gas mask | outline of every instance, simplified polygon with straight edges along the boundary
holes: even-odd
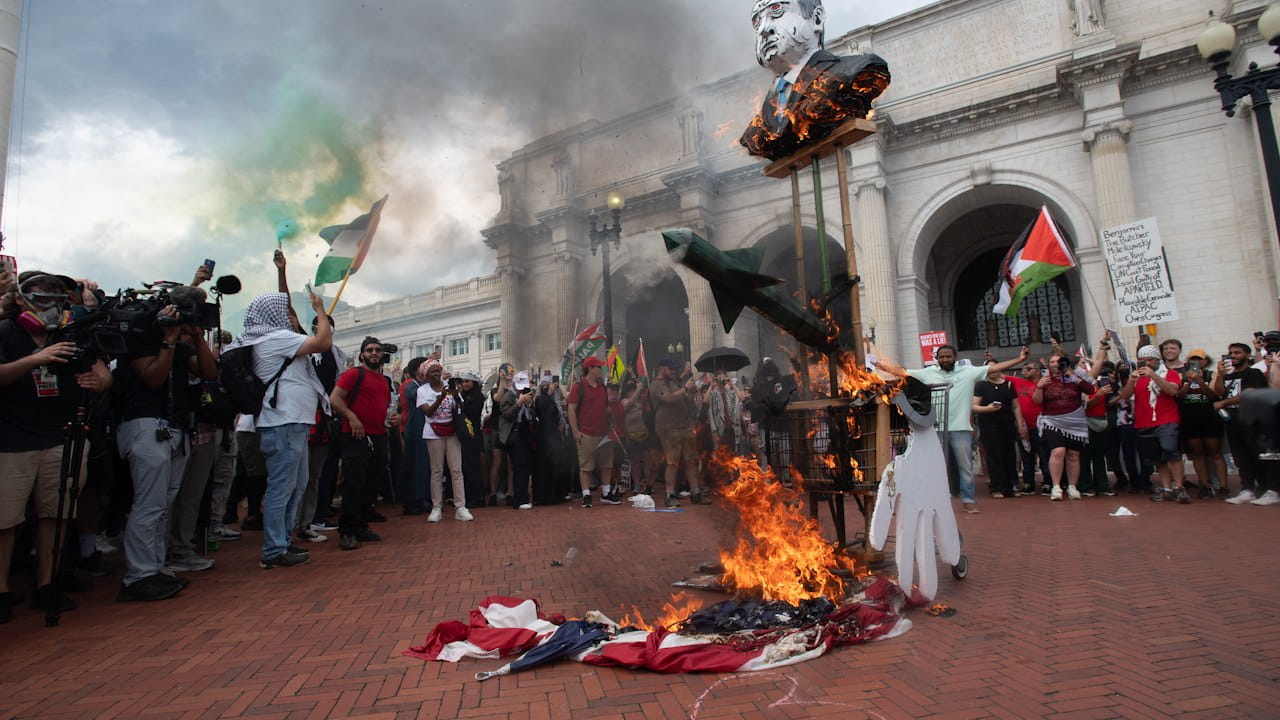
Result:
[[[24,310],[17,318],[18,325],[29,332],[45,332],[59,328],[67,323],[70,313],[62,308],[67,296],[62,293],[48,293],[36,291],[20,293],[29,309]]]

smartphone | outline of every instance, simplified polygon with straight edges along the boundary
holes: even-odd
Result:
[[[304,288],[309,297],[314,294],[312,287],[309,282],[304,284]]]
[[[211,277],[212,275],[216,264],[214,260],[206,258],[202,264],[207,270],[207,271]]]
[[[1222,354],[1221,357],[1222,362],[1229,365],[1232,361],[1231,354]]]
[[[992,407],[998,408],[1002,408],[1003,405],[1001,401],[993,401],[991,404]]]

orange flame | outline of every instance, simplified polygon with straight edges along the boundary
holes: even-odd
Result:
[[[652,624],[646,621],[641,610],[633,604],[630,612],[624,615],[618,622],[620,626],[625,627],[630,626],[651,632],[660,627],[670,630],[674,630],[682,624],[695,612],[701,609],[704,604],[703,600],[689,595],[682,590],[672,594],[670,600],[663,605],[661,614],[656,622]]]
[[[795,488],[788,489],[779,483],[771,470],[761,470],[754,458],[733,457],[726,461],[734,481],[721,489],[722,494],[739,512],[739,533],[736,546],[732,551],[721,550],[720,557],[724,570],[721,581],[741,594],[794,603],[822,596],[838,601],[843,595],[843,582],[832,571],[837,568],[854,569],[852,560],[839,554],[821,535],[816,521],[803,514],[799,473],[792,472]]]
[[[711,134],[718,139],[722,137],[732,129],[733,121],[726,121],[719,125],[716,130]]]

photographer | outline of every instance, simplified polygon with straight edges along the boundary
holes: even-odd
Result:
[[[1183,504],[1189,503],[1190,499],[1183,485],[1184,477],[1178,430],[1179,416],[1175,397],[1181,385],[1181,377],[1177,371],[1166,367],[1161,362],[1161,352],[1151,344],[1138,349],[1138,366],[1118,393],[1122,401],[1134,397],[1134,426],[1137,430],[1139,454],[1144,461],[1155,466],[1161,485],[1150,498],[1157,502],[1174,499]]]
[[[1050,501],[1061,501],[1064,497],[1062,483],[1065,469],[1067,484],[1066,496],[1072,500],[1079,500],[1082,496],[1078,488],[1080,472],[1080,454],[1089,438],[1088,427],[1083,398],[1094,393],[1096,388],[1086,373],[1073,370],[1073,359],[1057,351],[1048,360],[1049,373],[1038,381],[1032,399],[1043,408],[1038,422],[1042,440],[1049,452]]]
[[[48,344],[49,332],[59,325],[67,290],[60,279],[40,273],[28,276],[18,289],[6,295],[0,308],[0,421],[0,623],[8,622],[17,598],[8,591],[8,578],[16,527],[23,522],[28,498],[34,497],[36,513],[37,588],[31,599],[32,608],[47,609],[53,604],[60,610],[72,609],[69,601],[53,589],[52,551],[58,507],[65,425],[72,419],[81,392],[100,393],[112,384],[104,362],[96,360],[88,372],[71,375],[54,371],[77,355],[76,345],[69,342]],[[70,498],[65,499],[62,511],[64,517],[71,516]],[[83,463],[78,481],[83,481]]]
[[[466,506],[465,479],[461,463],[461,444],[455,432],[454,416],[460,401],[458,383],[447,388],[442,379],[443,367],[438,360],[431,359],[425,365],[425,383],[418,389],[416,403],[426,417],[423,433],[431,466],[430,488],[432,508],[428,516],[428,522],[440,522],[443,511],[443,479],[446,460],[451,478],[456,520],[465,522],[473,520],[473,516]]]
[[[1221,399],[1214,403],[1215,409],[1224,416],[1227,441],[1234,461],[1238,469],[1242,487],[1238,494],[1225,501],[1231,504],[1272,504],[1271,499],[1279,500],[1274,489],[1268,490],[1263,466],[1258,459],[1258,450],[1251,435],[1239,420],[1239,404],[1243,393],[1268,387],[1267,378],[1261,370],[1251,366],[1251,347],[1242,343],[1232,343],[1213,380],[1213,390]],[[1264,503],[1258,503],[1269,491],[1272,497]]]
[[[125,533],[125,552],[128,569],[119,594],[119,600],[161,600],[177,594],[186,584],[164,573],[169,510],[180,488],[187,462],[186,433],[194,428],[187,386],[192,375],[208,381],[218,377],[212,351],[204,340],[202,330],[187,318],[180,318],[177,305],[164,306],[157,318],[158,336],[144,340],[118,363],[114,400],[120,422],[116,440],[122,458],[129,463],[135,496]]]
[[[388,463],[388,421],[398,427],[400,415],[391,409],[392,395],[391,380],[382,374],[383,357],[382,344],[377,338],[367,337],[362,341],[359,354],[360,366],[345,371],[337,380],[330,399],[335,416],[343,418],[338,442],[344,481],[343,508],[339,522],[340,550],[358,549],[360,542],[374,542],[382,539],[368,527],[363,511],[375,501],[375,489],[385,483]]]
[[[1199,485],[1197,498],[1204,499],[1224,494],[1227,482],[1227,471],[1221,445],[1224,429],[1222,419],[1213,405],[1222,398],[1214,388],[1215,374],[1210,365],[1208,352],[1201,349],[1193,349],[1188,353],[1181,384],[1177,396],[1181,437],[1186,450],[1192,461]]]
[[[501,398],[499,408],[499,435],[511,461],[514,475],[513,489],[515,506],[520,510],[530,510],[533,506],[530,500],[530,486],[533,472],[536,423],[534,404],[536,397],[527,372],[516,372],[513,381],[514,392],[508,391]]]

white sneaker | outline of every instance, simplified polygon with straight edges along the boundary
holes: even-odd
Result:
[[[1280,504],[1280,493],[1278,493],[1274,490],[1268,490],[1260,497],[1250,502],[1250,504],[1261,506],[1264,506]]]
[[[472,521],[473,517],[469,510],[465,507],[457,507],[455,514],[455,519],[459,521]]]
[[[531,510],[533,506],[529,503],[525,503],[518,506],[519,511],[520,510]]]
[[[691,492],[687,490],[686,490],[678,492],[678,496],[682,498],[687,498],[691,497]]]
[[[1067,490],[1067,497],[1071,500],[1080,500],[1082,496],[1079,490],[1074,486],[1069,486]]]
[[[1250,503],[1258,498],[1253,491],[1249,489],[1244,489],[1235,496],[1226,500],[1227,503],[1234,504],[1241,504]]]
[[[1063,498],[1063,493],[1062,489],[1060,485],[1054,485],[1051,490],[1049,498],[1052,501],[1061,501]]]
[[[440,522],[442,518],[442,510],[437,507],[431,510],[427,518],[427,522],[433,523]]]

